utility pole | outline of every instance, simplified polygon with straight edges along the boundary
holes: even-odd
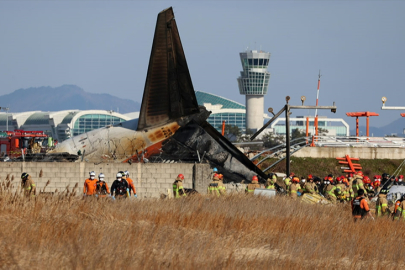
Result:
[[[336,108],[335,103],[336,102],[333,102],[333,106],[304,106],[304,103],[306,99],[305,95],[301,97],[302,104],[301,106],[289,105],[290,96],[286,96],[286,105],[276,114],[273,113],[273,109],[271,107],[267,110],[275,116],[267,122],[264,126],[253,135],[251,136],[250,140],[254,140],[260,133],[274,121],[285,111],[286,119],[286,171],[287,177],[290,173],[290,119],[291,109],[330,109],[332,113],[336,113],[337,106]]]

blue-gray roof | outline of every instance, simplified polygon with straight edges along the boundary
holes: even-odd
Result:
[[[49,113],[45,112],[37,112],[28,117],[29,118],[25,121],[24,125],[48,125],[49,123]]]
[[[231,100],[212,94],[204,92],[199,91],[195,91],[196,96],[198,104],[202,105],[205,103],[210,103],[213,105],[219,104],[223,105],[223,109],[227,108],[230,109],[245,109],[245,106],[241,104]]]

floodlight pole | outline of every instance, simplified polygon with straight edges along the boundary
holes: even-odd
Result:
[[[250,140],[252,140],[256,138],[262,131],[281,115],[282,112],[285,111],[286,119],[286,173],[288,177],[290,173],[290,137],[290,114],[291,114],[290,110],[293,109],[330,109],[333,113],[337,113],[336,112],[337,107],[335,106],[335,102],[333,102],[333,106],[308,106],[300,105],[302,106],[289,105],[288,103],[291,97],[287,96],[286,99],[286,105],[271,119],[259,130],[253,135],[251,136]],[[303,105],[305,100],[306,100],[305,96],[300,97]],[[273,109],[269,107],[268,111],[272,113],[273,113]]]
[[[288,177],[290,174],[290,113],[290,105],[288,105],[288,101],[287,99],[287,103],[285,106],[286,124],[286,173]]]

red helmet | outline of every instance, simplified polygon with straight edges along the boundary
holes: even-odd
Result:
[[[179,179],[184,180],[184,175],[182,174],[180,174],[176,177]]]
[[[258,177],[256,175],[252,177],[252,182],[258,182]]]
[[[300,181],[301,180],[297,177],[293,177],[292,182],[295,183],[299,183]]]
[[[362,171],[358,171],[356,174],[356,175],[363,176],[363,175]]]
[[[351,173],[350,172],[349,177],[353,177],[354,175],[355,174]]]
[[[296,176],[295,175],[292,171],[290,174],[290,177]]]
[[[341,178],[342,177],[338,177],[337,176],[336,181],[340,182],[341,180],[342,182]]]
[[[369,177],[365,176],[363,178],[363,182],[366,184],[371,184],[371,181]]]
[[[349,183],[347,178],[342,178],[342,182],[345,183],[349,184],[347,183]]]
[[[221,179],[223,179],[223,175],[222,174],[218,174],[218,178]]]
[[[313,179],[313,177],[310,173],[310,176],[309,174],[307,178],[308,180]]]
[[[375,189],[377,187],[380,186],[381,182],[377,180],[373,182],[372,185]]]
[[[399,175],[399,179],[404,179],[404,176],[403,175]]]

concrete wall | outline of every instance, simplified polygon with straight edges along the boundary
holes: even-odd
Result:
[[[0,178],[4,179],[7,174],[14,175],[14,186],[18,185],[22,172],[26,172],[31,175],[36,183],[38,188],[42,190],[49,179],[51,181],[45,191],[52,192],[56,189],[63,192],[68,184],[71,188],[78,184],[79,192],[77,193],[82,195],[84,180],[89,177],[89,171],[95,171],[97,176],[101,172],[105,174],[105,180],[110,187],[114,180],[117,172],[128,170],[137,190],[138,197],[144,198],[159,197],[162,193],[167,195],[168,189],[172,190],[172,184],[179,173],[185,175],[184,188],[194,188],[198,191],[205,194],[210,179],[211,169],[208,164],[189,164],[185,163],[165,164],[141,164],[113,163],[109,164],[105,163],[97,165],[89,163],[37,162],[2,162],[0,165]],[[39,176],[42,169],[42,177]]]
[[[380,148],[358,147],[306,147],[293,154],[294,157],[302,157],[325,158],[330,158],[343,157],[346,155],[350,155],[350,157],[354,157],[364,159],[405,159],[405,148]]]

